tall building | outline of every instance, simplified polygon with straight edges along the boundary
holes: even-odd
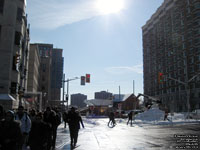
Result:
[[[53,44],[36,43],[37,46],[38,44],[40,59],[41,57],[40,77],[40,90],[42,93],[42,104],[44,110],[46,106],[49,106],[51,98],[51,72],[52,62],[51,53],[53,49]]]
[[[23,93],[27,91],[27,74],[28,66],[29,44],[29,28],[27,24],[27,17],[25,13],[26,4],[26,0],[0,0],[0,71],[1,69],[0,78],[0,104],[3,105],[7,109],[17,108],[19,104],[20,105],[24,105],[26,104],[23,97]]]
[[[61,98],[61,91],[60,91],[62,87],[63,70],[64,57],[63,59],[62,55],[63,51],[62,49],[58,49],[54,48],[52,52],[52,63],[51,78],[52,76],[51,81],[51,100],[60,100]]]
[[[27,90],[27,94],[25,94],[30,96],[26,99],[29,101],[31,109],[32,108],[39,109],[39,95],[41,91],[40,90],[40,66],[41,60],[39,54],[39,50],[38,45],[34,44],[30,44],[29,62],[28,71],[28,77]]]
[[[42,93],[44,93],[43,96],[43,106],[45,106],[49,105],[52,106],[61,104],[59,102],[61,99],[62,78],[63,76],[63,65],[64,59],[62,56],[63,50],[61,49],[53,48],[53,44],[51,44],[37,43],[38,47],[39,47],[39,51],[41,59],[41,67],[40,71],[41,77],[41,85],[40,85]]]
[[[72,94],[71,97],[71,105],[76,106],[80,108],[86,107],[86,103],[85,105],[84,100],[88,99],[87,98],[87,96],[83,94],[77,93],[79,94]]]
[[[107,91],[102,91],[100,92],[95,92],[95,99],[112,99],[112,93],[106,92]]]
[[[200,4],[200,0],[164,0],[163,4],[162,4],[142,28],[143,34],[143,43],[144,85],[144,94],[161,98],[163,105],[172,111],[187,111],[188,109],[192,110],[200,108],[200,79],[198,76],[192,80],[191,79],[200,72]],[[159,82],[159,73],[163,73],[164,77],[164,81]],[[187,83],[188,81],[188,86],[182,83]],[[189,100],[187,100],[187,95],[188,93]]]

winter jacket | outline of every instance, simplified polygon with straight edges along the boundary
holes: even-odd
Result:
[[[20,115],[16,114],[15,119],[16,120],[20,121],[21,132],[23,133],[27,133],[27,135],[30,131],[31,127],[31,121],[27,113],[24,113],[22,118],[20,119],[19,120],[19,116]]]
[[[19,122],[13,121],[9,122],[4,120],[0,122],[0,144],[2,147],[0,149],[5,150],[17,150],[20,143],[22,139],[22,135]]]

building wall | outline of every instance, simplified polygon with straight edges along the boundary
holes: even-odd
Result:
[[[40,65],[41,61],[40,59],[38,46],[34,44],[31,44],[30,47],[29,63],[28,72],[28,82],[27,91],[32,92],[39,92],[39,87],[40,71]]]
[[[84,100],[88,99],[87,98],[87,96],[83,94],[77,93],[79,94],[72,94],[71,97],[71,105],[77,106],[77,107],[81,108],[86,107],[86,103],[85,105]]]
[[[157,10],[142,28],[143,34],[143,43],[144,85],[144,94],[152,96],[159,96],[164,104],[169,110],[174,111],[187,111],[186,89],[185,85],[182,84],[173,80],[168,80],[170,79],[166,77],[170,77],[176,79],[180,81],[186,82],[194,76],[200,71],[200,4],[200,0],[183,0],[185,1],[177,0],[165,0],[161,7]],[[197,78],[189,83],[190,95],[190,101],[191,109],[200,108],[200,78]],[[159,71],[163,73],[165,77],[165,81],[161,83],[158,82],[158,75]]]
[[[28,60],[27,58],[29,54],[29,29],[27,23],[27,18],[25,14],[25,7],[26,9],[25,1],[21,0],[1,0],[0,7],[0,68],[1,72],[0,77],[0,95],[5,95],[12,98],[5,101],[0,97],[0,101],[9,109],[15,108],[19,105],[23,104],[23,98],[17,93],[21,92],[22,93],[27,90],[27,78]],[[15,58],[18,53],[19,55],[19,63],[15,63]],[[6,105],[6,101],[10,101]],[[19,102],[20,99],[20,103]]]
[[[64,57],[63,59],[62,54],[63,50],[61,49],[56,49],[54,48],[52,52],[52,64],[51,77],[52,75],[51,82],[51,92],[52,90],[51,100],[60,100],[61,98],[61,91],[60,91],[62,87],[63,73],[63,69]]]
[[[95,99],[112,99],[112,93],[106,92],[107,91],[102,91],[100,92],[95,92]]]

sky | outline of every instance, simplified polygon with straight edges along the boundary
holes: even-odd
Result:
[[[136,96],[139,93],[143,93],[143,59],[142,36],[142,26],[149,20],[152,15],[163,2],[165,0],[106,0],[107,3],[105,8],[104,4],[100,5],[104,0],[33,0],[27,0],[26,12],[28,15],[28,21],[30,24],[30,33],[31,43],[46,43],[53,44],[55,48],[62,48],[63,50],[65,79],[70,79],[77,77],[85,76],[85,74],[90,74],[91,78],[89,83],[84,86],[80,86],[80,79],[71,81],[69,83],[69,94],[81,93],[87,95],[89,99],[94,99],[94,92],[107,91],[115,94],[119,94],[119,85],[121,94],[130,94],[134,92]],[[133,86],[133,80],[134,82],[134,89]]]

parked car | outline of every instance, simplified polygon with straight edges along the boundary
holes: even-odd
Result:
[[[200,109],[197,109],[193,111],[190,113],[190,118],[193,119],[200,119]]]

